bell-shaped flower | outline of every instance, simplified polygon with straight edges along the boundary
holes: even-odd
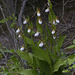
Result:
[[[20,39],[22,37],[20,33],[18,36]]]
[[[51,33],[54,34],[55,34],[55,30],[53,29]]]
[[[39,36],[39,33],[41,33],[37,31],[34,35],[35,37]]]
[[[56,36],[53,36],[53,39],[56,39]]]
[[[30,27],[27,31],[29,34],[31,31]]]
[[[56,23],[54,19],[53,22],[54,26]]]
[[[22,22],[24,23],[22,24],[27,24],[27,20],[26,20]]]
[[[38,23],[41,24],[42,24],[42,21],[39,17]]]
[[[48,7],[45,11],[45,12],[49,12],[50,11]]]
[[[37,12],[37,16],[40,17],[41,15],[40,11],[38,10]]]
[[[20,49],[22,52],[24,50],[24,46],[23,45]]]
[[[61,22],[57,19],[56,18],[56,23],[60,23]]]
[[[16,31],[16,34],[20,32],[20,28],[19,27]]]
[[[44,44],[41,40],[41,44],[40,42],[39,47],[43,47],[44,45]]]

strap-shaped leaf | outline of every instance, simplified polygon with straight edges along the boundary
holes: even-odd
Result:
[[[39,74],[34,72],[33,69],[24,69],[17,71],[17,70],[14,72],[22,75],[39,75]]]

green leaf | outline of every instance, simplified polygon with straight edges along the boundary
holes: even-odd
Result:
[[[8,19],[4,20],[6,19],[2,19],[0,22],[1,23],[6,23],[4,22],[8,21]]]
[[[74,66],[69,67],[69,69],[75,69],[75,64],[72,65]]]
[[[25,36],[26,42],[29,44],[34,45],[34,44],[33,40]]]
[[[36,23],[37,27],[37,31],[41,32],[42,35],[43,29],[42,25],[37,22]]]
[[[32,56],[31,58],[30,55],[28,52],[26,52],[18,50],[16,50],[17,54],[24,60],[25,60],[29,63],[32,64],[33,62]]]
[[[8,17],[12,20],[13,19],[12,16],[10,16]]]
[[[55,47],[57,52],[60,51],[61,46],[62,48],[63,42],[66,36],[59,36],[59,38],[58,38],[56,47]]]
[[[32,46],[32,49],[34,53],[34,56],[41,60],[47,61],[50,65],[51,63],[50,58],[47,52],[48,51],[42,50],[42,49],[38,47]]]
[[[64,70],[61,72],[66,73],[70,72],[70,70]]]
[[[73,44],[75,44],[75,38],[73,41]]]
[[[30,21],[29,26],[32,30],[33,28],[33,23],[31,22]]]
[[[11,28],[13,28],[15,24],[15,22],[12,22],[10,25]]]
[[[44,39],[45,43],[47,43],[47,39],[48,39],[46,30],[44,30]]]
[[[59,59],[55,64],[53,67],[54,71],[54,72],[58,71],[61,66],[67,64],[64,62],[68,61],[66,60]]]
[[[40,75],[36,73],[34,73],[32,69],[23,69],[19,71],[14,71],[17,73],[23,75]]]
[[[48,2],[50,6],[50,10],[52,10],[52,4],[50,0],[48,0]]]
[[[68,47],[65,49],[74,48],[75,48],[75,45],[72,45]]]
[[[49,65],[46,61],[39,60],[40,68],[40,74],[43,75],[52,75],[51,72]]]
[[[70,65],[75,62],[75,55],[73,55],[75,54],[71,55],[67,58],[69,65]]]

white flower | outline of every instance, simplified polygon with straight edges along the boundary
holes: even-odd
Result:
[[[24,50],[24,46],[23,45],[20,49],[22,52]]]
[[[53,39],[56,39],[56,36],[53,36]]]
[[[60,22],[57,18],[56,21],[57,23],[61,23]]]
[[[37,16],[40,17],[41,16],[40,11],[37,11]]]
[[[41,33],[37,31],[34,35],[35,37],[40,35],[38,34]]]
[[[55,21],[56,20],[53,20],[53,24],[56,24]]]
[[[19,33],[20,31],[19,27],[16,31],[16,33]]]
[[[29,34],[31,31],[30,27],[27,31]]]
[[[27,20],[26,19],[23,23],[23,24],[27,24]]]
[[[42,24],[42,20],[40,18],[38,21],[39,24]]]
[[[53,29],[51,33],[54,34],[55,34],[55,30]]]
[[[21,38],[22,36],[21,37],[20,33],[18,37]]]
[[[39,47],[43,47],[44,43],[42,41],[39,45]]]
[[[45,12],[49,12],[50,11],[48,7],[45,11]]]

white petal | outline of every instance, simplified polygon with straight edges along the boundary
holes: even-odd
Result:
[[[37,13],[37,16],[40,17],[42,15],[39,13]]]
[[[21,38],[21,35],[17,36],[20,38]]]
[[[53,23],[54,24],[56,24],[54,20]]]
[[[23,23],[23,24],[27,24],[27,20],[26,19]]]
[[[39,36],[39,32],[38,32],[34,34],[35,38],[37,36]]]
[[[39,47],[43,47],[44,44],[41,42],[39,45]]]
[[[53,34],[55,34],[55,31],[50,32]]]
[[[30,33],[31,31],[31,29],[28,29],[27,32]]]
[[[20,29],[16,30],[16,33],[19,33],[20,31]]]
[[[49,8],[48,7],[45,11],[45,12],[49,12]]]
[[[21,47],[20,50],[23,51],[24,49],[24,47]]]
[[[39,19],[38,23],[41,24],[42,24],[42,20],[40,21]]]
[[[56,39],[55,35],[54,37],[53,35],[53,39]]]
[[[55,21],[58,23],[60,23],[60,21],[58,20]]]

